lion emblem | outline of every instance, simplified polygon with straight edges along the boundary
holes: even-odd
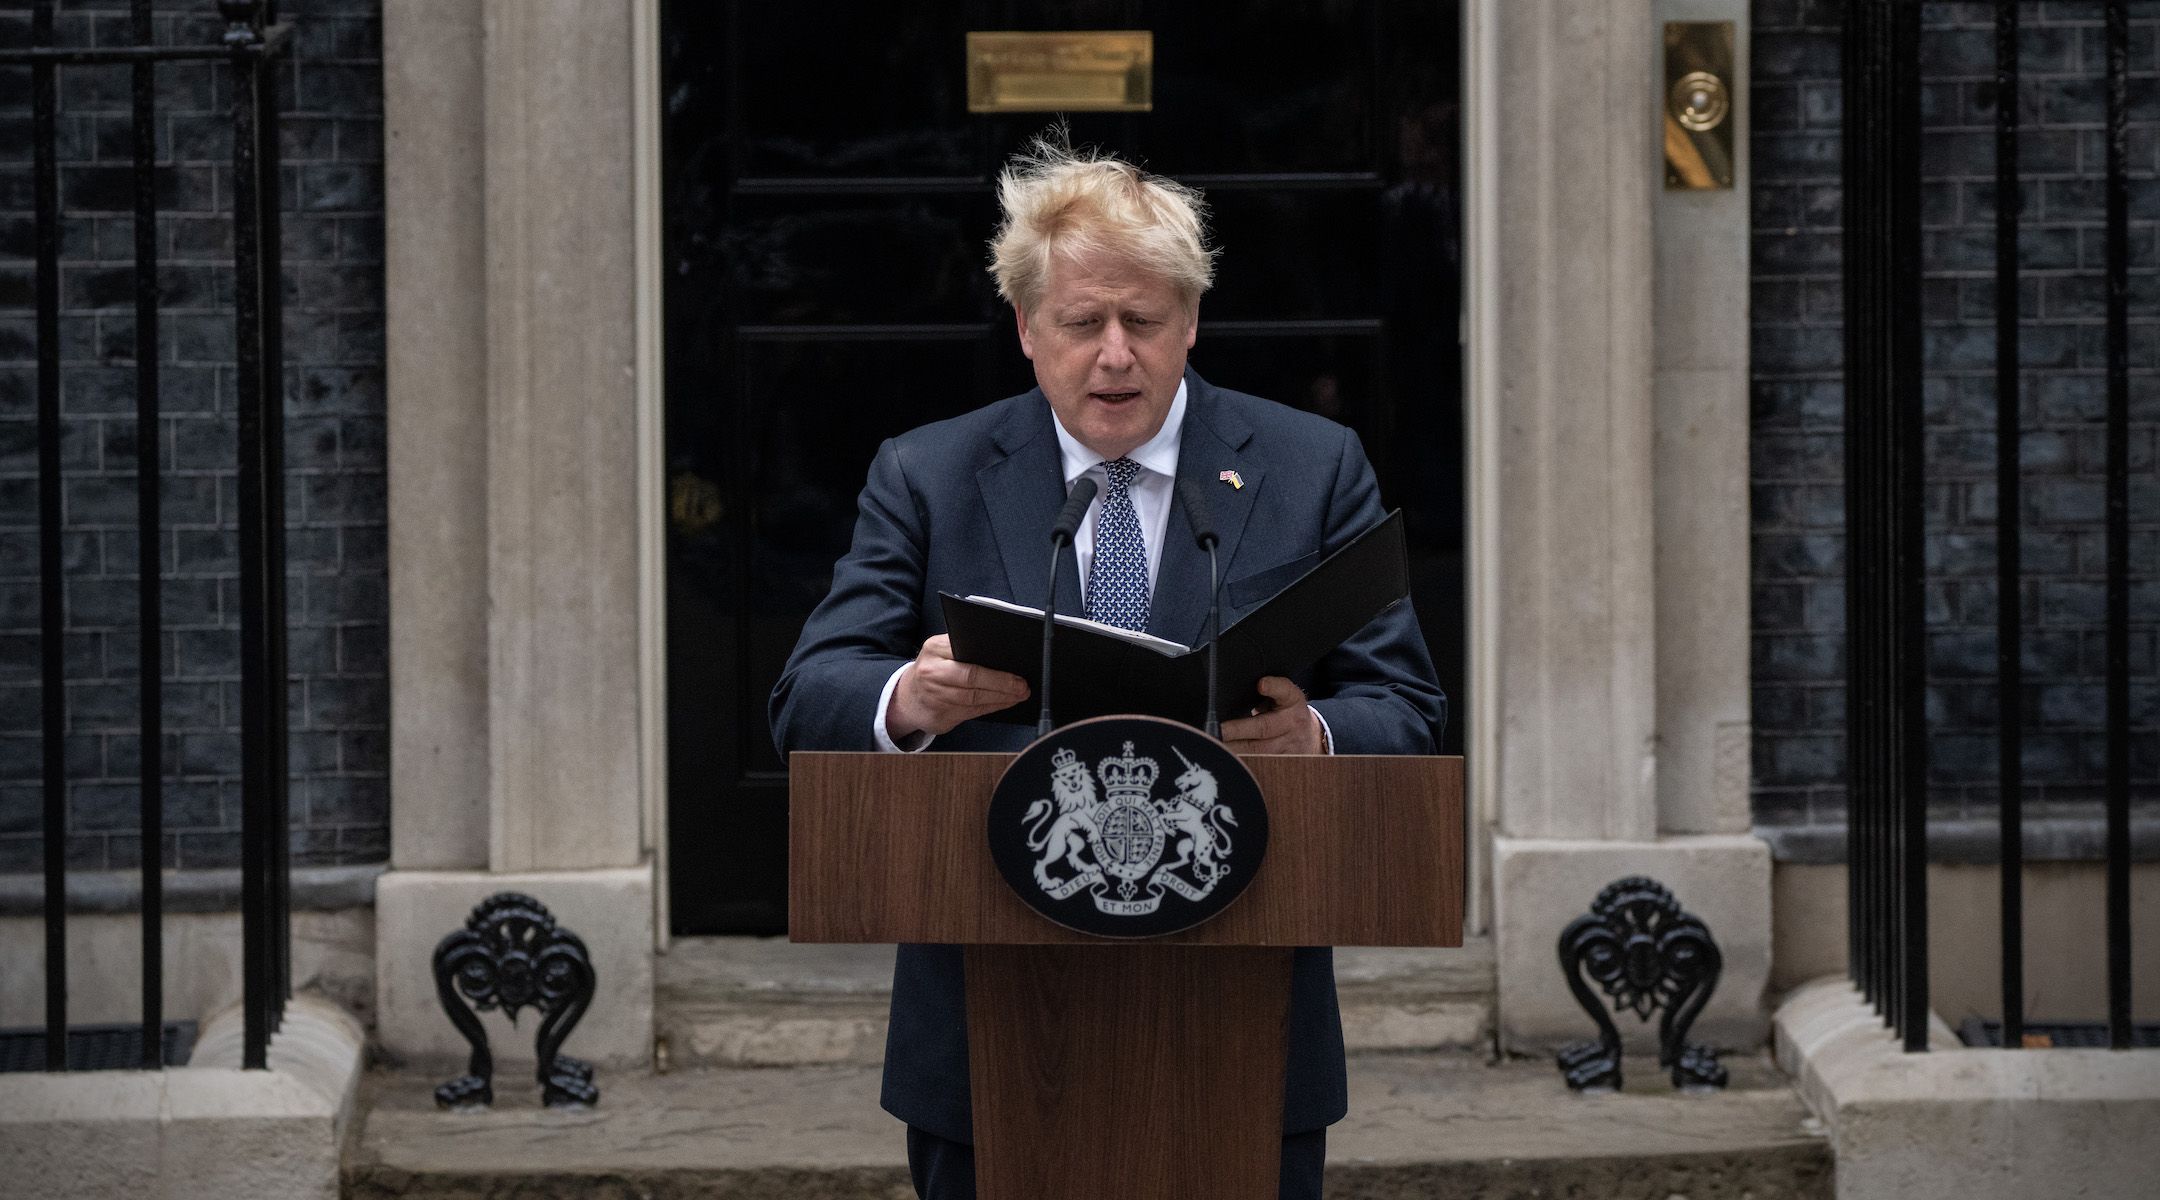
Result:
[[[1096,782],[1087,769],[1070,750],[1060,750],[1053,758],[1051,788],[1057,804],[1042,798],[1031,804],[1023,820],[1028,832],[1026,848],[1040,855],[1034,871],[1038,884],[1048,891],[1060,886],[1048,870],[1062,858],[1076,875],[1084,875],[1093,869],[1082,857],[1096,831],[1094,813],[1097,803]]]

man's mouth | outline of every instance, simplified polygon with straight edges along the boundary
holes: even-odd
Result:
[[[1139,391],[1117,391],[1115,392],[1093,392],[1089,393],[1092,398],[1105,403],[1115,405],[1139,398]]]

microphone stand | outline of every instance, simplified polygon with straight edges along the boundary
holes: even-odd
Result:
[[[1218,665],[1220,579],[1218,557],[1219,536],[1211,519],[1206,497],[1202,489],[1190,479],[1180,479],[1176,485],[1176,493],[1184,508],[1197,546],[1207,551],[1210,565],[1210,602],[1208,616],[1208,658],[1206,706],[1203,728],[1209,736],[1220,740],[1220,723],[1218,713],[1219,672]]]
[[[1053,531],[1049,591],[1043,618],[1040,709],[1037,726],[1037,737],[1047,736],[1054,728],[1051,700],[1051,682],[1057,575],[1061,552],[1068,539]]]
[[[1209,554],[1211,587],[1208,620],[1208,665],[1205,715],[1203,729],[1208,736],[1220,740],[1221,730],[1218,714],[1218,692],[1219,680],[1218,657],[1219,629],[1219,571],[1217,559],[1217,539],[1211,531],[1201,538]]]
[[[1062,552],[1071,542],[1086,511],[1098,491],[1098,486],[1093,480],[1084,478],[1077,482],[1051,531],[1052,550],[1047,597],[1043,612],[1042,657],[1040,680],[1040,700],[1037,737],[1047,736],[1054,728],[1051,699],[1051,683],[1057,578]]]

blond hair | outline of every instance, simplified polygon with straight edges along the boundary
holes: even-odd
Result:
[[[1022,312],[1032,312],[1044,296],[1053,256],[1107,252],[1170,282],[1189,309],[1212,284],[1214,250],[1207,246],[1206,206],[1198,190],[1147,171],[1095,148],[1074,151],[1063,126],[1052,126],[1011,159],[998,178],[997,192],[1004,219],[991,242],[991,267],[1000,295]]]

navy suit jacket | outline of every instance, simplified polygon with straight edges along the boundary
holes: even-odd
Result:
[[[1048,402],[1039,389],[885,441],[870,468],[850,549],[836,566],[831,592],[813,613],[773,693],[769,713],[778,750],[872,750],[876,703],[889,676],[945,628],[937,593],[982,594],[1040,608],[1046,598],[1050,528],[1065,500],[1061,455]],[[1355,433],[1324,418],[1209,385],[1190,369],[1178,474],[1205,487],[1220,537],[1225,627],[1383,518],[1377,482]],[[1410,605],[1399,603],[1296,680],[1328,723],[1337,754],[1433,754],[1447,708]],[[902,946],[897,959],[882,1103],[894,1116],[952,1141],[972,1142],[962,959],[957,946]],[[1342,1118],[1347,1106],[1343,1045],[1328,948],[1299,949],[1294,967],[1284,1132],[1319,1129]],[[1181,507],[1172,505],[1146,632],[1192,646],[1203,642],[1210,571]],[[1034,726],[977,720],[937,737],[931,751],[1018,751],[1034,739]],[[1083,612],[1077,569],[1069,553],[1059,569],[1058,610]],[[1218,480],[1222,471],[1237,471],[1243,488]]]

